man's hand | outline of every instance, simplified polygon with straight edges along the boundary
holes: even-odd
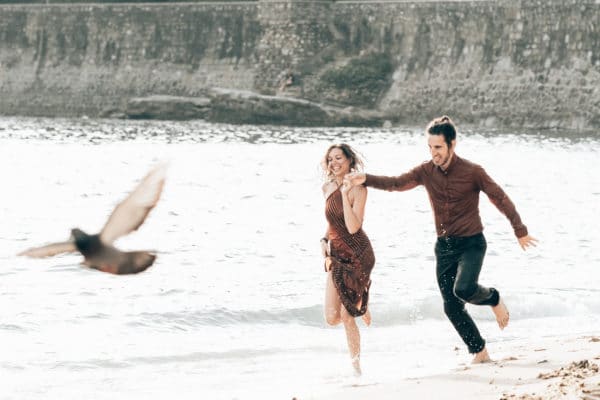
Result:
[[[526,250],[529,246],[535,247],[538,242],[538,240],[534,238],[529,235],[528,235],[518,238],[518,240],[519,244],[523,250]]]
[[[344,181],[348,181],[349,182],[351,186],[355,186],[362,185],[366,180],[366,175],[365,173],[353,172],[355,173],[350,173],[345,175],[344,177]]]

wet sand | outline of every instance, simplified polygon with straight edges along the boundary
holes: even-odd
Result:
[[[571,399],[600,400],[600,336],[533,338],[529,341],[511,341],[489,344],[488,348],[494,361],[490,363],[475,365],[468,364],[461,365],[448,373],[418,378],[400,380],[393,382],[362,381],[359,377],[352,383],[327,393],[311,394],[297,396],[297,400],[318,399],[333,399],[356,400],[370,398],[381,400],[434,398],[438,400],[447,399],[536,400]]]

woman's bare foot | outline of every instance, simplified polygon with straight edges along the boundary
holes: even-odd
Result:
[[[358,354],[352,358],[352,365],[354,369],[354,375],[357,376],[361,376],[362,374],[361,368],[360,365],[360,354]]]
[[[491,359],[486,348],[483,349],[483,350],[478,353],[475,354],[475,356],[472,361],[472,364],[476,364],[483,363],[491,362]]]
[[[362,319],[366,326],[370,326],[371,322],[371,316],[370,311],[368,308],[364,315],[362,315]]]
[[[509,319],[509,312],[507,308],[502,299],[500,299],[499,303],[495,306],[492,307],[492,311],[493,311],[496,317],[497,322],[501,330],[502,330],[508,325]]]

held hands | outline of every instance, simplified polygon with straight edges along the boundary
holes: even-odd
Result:
[[[525,250],[529,247],[536,247],[538,240],[534,238],[529,235],[528,235],[518,238],[518,240],[519,244],[523,250]]]
[[[340,190],[343,195],[346,195],[353,186],[349,180],[345,178],[344,179]]]
[[[350,187],[355,186],[357,186],[363,184],[366,180],[366,173],[354,172],[352,173],[346,174],[344,177],[344,184],[347,180],[350,185]]]
[[[342,194],[346,194],[352,187],[360,185],[365,182],[367,176],[363,173],[350,173],[345,175],[343,181],[341,189]]]

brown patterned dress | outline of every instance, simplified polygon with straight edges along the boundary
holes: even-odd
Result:
[[[331,267],[333,281],[342,303],[348,312],[355,317],[363,315],[367,310],[369,295],[369,290],[371,283],[370,274],[375,262],[373,250],[368,237],[362,229],[351,235],[346,227],[344,219],[342,195],[339,186],[326,200],[325,215],[329,224],[328,231],[332,263]],[[361,301],[361,308],[356,307]]]

